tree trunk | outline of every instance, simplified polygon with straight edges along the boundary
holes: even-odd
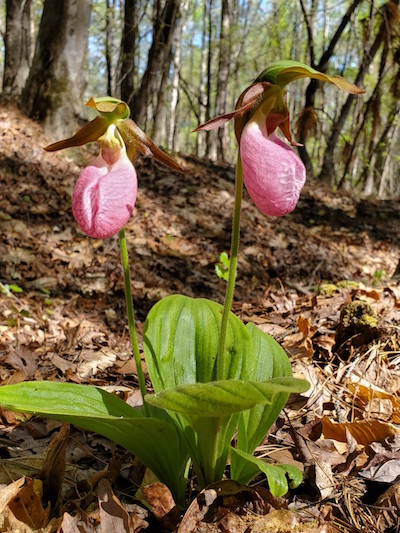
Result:
[[[122,60],[120,74],[120,89],[121,99],[130,105],[133,97],[134,91],[135,64],[136,46],[138,30],[138,23],[136,13],[137,9],[136,0],[125,0],[124,15],[124,23],[121,47],[122,51]]]
[[[6,5],[6,30],[4,38],[5,44],[4,72],[3,83],[3,93],[17,98],[21,93],[28,77],[32,58],[31,37],[31,0],[7,0]]]
[[[222,0],[222,5],[220,27],[219,56],[217,85],[216,104],[216,115],[224,115],[227,111],[228,86],[230,69],[230,54],[231,50],[230,41],[230,34],[231,4],[230,0]],[[218,152],[217,156],[219,160],[226,161],[227,128],[218,128]]]
[[[81,109],[84,84],[84,78],[83,73],[86,56],[92,0],[45,0],[42,17],[38,34],[34,58],[27,82],[22,94],[21,104],[30,117],[45,121],[45,126],[59,135],[69,134]]]
[[[169,122],[167,146],[170,150],[174,149],[175,134],[176,126],[176,112],[179,99],[179,77],[181,65],[181,43],[186,21],[186,16],[189,4],[189,0],[184,0],[181,9],[180,17],[178,21],[174,41],[173,64],[172,86],[171,91],[170,107],[169,114],[170,118]]]
[[[350,94],[343,105],[339,116],[332,128],[332,132],[328,140],[327,146],[321,171],[319,177],[324,181],[331,183],[332,171],[334,167],[334,153],[337,142],[351,109],[355,96]],[[390,10],[393,5],[397,7],[399,0],[389,0],[389,2],[382,7],[382,21],[377,34],[370,48],[365,53],[355,81],[356,86],[362,84],[365,77],[384,39],[388,37],[388,32],[390,32],[391,19],[390,18]]]
[[[213,41],[213,0],[208,0],[208,40],[207,63],[207,67],[206,104],[205,117],[207,122],[211,117],[211,100],[212,78],[212,71],[213,49],[212,43]],[[215,133],[214,131],[206,131],[206,156],[212,160],[216,160],[216,146],[213,141]]]
[[[327,71],[328,65],[337,44],[346,27],[350,21],[352,15],[362,0],[353,0],[340,22],[329,44],[321,56],[317,65],[315,62],[314,51],[313,30],[302,0],[300,2],[307,29],[309,54],[311,59],[311,66],[317,70],[324,73]],[[297,141],[301,144],[297,149],[309,176],[313,176],[313,164],[306,148],[307,129],[300,119]],[[302,116],[305,122],[308,118],[309,123],[313,123],[313,110],[315,103],[315,97],[317,89],[320,85],[318,81],[314,79],[309,82],[306,91],[305,102]]]
[[[114,6],[111,5],[110,0],[106,0],[105,24],[106,28],[105,45],[106,68],[107,76],[107,95],[113,95],[113,85],[112,81],[113,75],[112,70],[112,51],[111,53],[112,45],[112,23]]]
[[[207,57],[207,48],[206,44],[207,28],[207,3],[206,0],[203,4],[202,29],[201,54],[200,73],[199,98],[199,124],[203,124],[206,120],[206,99],[207,95],[206,90]],[[205,134],[196,136],[196,156],[203,157],[205,153]]]
[[[162,11],[160,15],[156,15],[153,28],[153,40],[149,51],[147,65],[142,80],[140,88],[135,95],[132,107],[132,114],[134,119],[140,127],[144,128],[147,107],[149,102],[156,91],[164,70],[170,67],[167,60],[170,55],[172,42],[179,5],[179,0],[166,0]]]

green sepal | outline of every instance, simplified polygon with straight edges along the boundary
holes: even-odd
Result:
[[[104,97],[99,97],[95,98],[91,97],[89,101],[85,105],[94,109],[107,119],[110,124],[115,122],[117,120],[124,120],[128,118],[130,114],[130,110],[128,105],[124,101],[111,97],[108,96]]]
[[[340,89],[352,94],[361,94],[365,92],[364,90],[359,88],[355,85],[342,77],[337,75],[327,75],[316,70],[298,61],[287,60],[283,60],[270,65],[256,78],[255,82],[268,82],[279,86],[283,88],[289,83],[298,79],[305,78],[311,78],[326,82],[331,83]]]

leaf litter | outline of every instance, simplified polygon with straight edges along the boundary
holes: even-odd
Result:
[[[199,494],[188,493],[188,509],[177,509],[167,488],[149,476],[135,458],[101,436],[52,422],[0,410],[0,522],[2,531],[128,531],[272,531],[330,532],[335,531],[397,531],[399,527],[400,479],[400,351],[399,328],[400,291],[397,274],[399,269],[400,209],[394,201],[355,200],[346,193],[334,194],[322,184],[308,183],[294,213],[281,219],[266,218],[255,209],[245,192],[243,204],[241,250],[234,313],[275,337],[290,355],[295,375],[307,378],[313,386],[308,393],[292,397],[256,454],[266,461],[300,465],[304,472],[304,483],[285,498],[273,500],[262,477],[250,488],[225,480]],[[70,381],[106,387],[134,405],[137,382],[126,325],[122,275],[117,239],[93,240],[82,234],[71,216],[71,193],[82,164],[93,156],[94,148],[61,156],[42,151],[49,141],[38,124],[27,119],[9,104],[0,106],[0,120],[4,127],[0,139],[0,365],[0,384],[15,383],[29,379]],[[221,252],[229,252],[234,172],[228,164],[215,164],[192,157],[180,157],[187,174],[178,175],[145,158],[138,162],[139,194],[134,213],[126,228],[133,275],[133,293],[140,343],[144,320],[153,303],[173,292],[223,301],[225,285],[214,273]]]

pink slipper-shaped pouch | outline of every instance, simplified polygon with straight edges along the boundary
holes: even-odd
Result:
[[[268,136],[264,116],[261,116],[262,120],[250,120],[243,130],[240,141],[240,152],[243,170],[244,183],[249,194],[257,207],[263,214],[273,216],[283,216],[293,211],[299,198],[300,192],[306,180],[305,168],[301,160],[288,144],[282,141],[274,133]]]
[[[123,150],[120,158],[112,165],[107,165],[101,154],[82,171],[75,186],[72,199],[72,208],[74,216],[82,230],[91,237],[104,239],[117,233],[126,223],[130,217],[136,200],[137,190],[137,178],[135,169]]]

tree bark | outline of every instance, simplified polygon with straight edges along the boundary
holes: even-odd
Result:
[[[125,0],[124,13],[124,23],[121,47],[122,51],[122,59],[120,73],[120,89],[121,99],[130,105],[134,94],[135,76],[136,63],[135,65],[136,46],[138,30],[138,22],[136,14],[137,9],[136,0]]]
[[[111,53],[112,46],[111,44],[112,40],[112,26],[113,12],[114,6],[111,5],[110,0],[106,0],[105,24],[106,28],[105,45],[106,68],[107,74],[107,95],[111,96],[113,93],[113,85],[112,81],[113,76],[112,69],[112,51]]]
[[[5,49],[3,87],[3,93],[17,98],[21,93],[28,77],[32,58],[31,35],[31,0],[7,0],[6,5],[6,29],[4,37]]]
[[[202,28],[201,53],[200,72],[199,99],[199,124],[203,124],[206,120],[206,99],[207,95],[206,90],[207,57],[206,37],[207,33],[207,2],[205,1],[203,5]],[[196,137],[196,156],[203,157],[205,153],[205,135],[198,134]]]
[[[211,109],[212,71],[212,63],[214,54],[213,51],[213,0],[208,0],[208,39],[207,62],[207,67],[206,104],[205,117],[207,122],[211,117]],[[212,160],[216,160],[216,146],[213,140],[215,132],[211,131],[206,131],[206,156]]]
[[[222,0],[222,5],[220,27],[219,56],[217,84],[216,105],[216,115],[224,115],[227,111],[228,88],[230,68],[230,53],[231,49],[230,42],[230,34],[231,4],[230,0]],[[227,128],[218,128],[218,151],[217,156],[219,160],[226,161]]]
[[[350,21],[352,15],[362,0],[353,0],[340,22],[329,44],[321,56],[317,65],[315,59],[314,45],[312,28],[302,0],[300,0],[300,3],[307,28],[308,44],[312,68],[324,73],[328,70],[329,61],[333,54],[336,46],[347,25]],[[299,128],[297,141],[300,143],[298,150],[300,156],[305,166],[309,176],[313,176],[313,167],[311,159],[306,148],[307,129],[300,126]],[[316,91],[320,85],[318,81],[313,79],[309,83],[306,90],[305,102],[303,111],[304,115],[310,117],[314,107]]]
[[[170,118],[169,123],[167,145],[170,150],[174,149],[175,134],[176,128],[176,114],[179,97],[179,86],[181,62],[181,43],[186,21],[186,17],[189,4],[189,0],[184,0],[181,9],[180,16],[178,21],[174,39],[173,68],[169,116]]]
[[[83,68],[86,56],[92,0],[45,0],[36,46],[34,58],[27,82],[22,94],[21,104],[30,117],[44,121],[46,127],[59,135],[69,134],[81,109],[84,84]]]
[[[166,0],[162,11],[160,15],[156,15],[153,28],[153,40],[149,50],[147,65],[142,80],[139,90],[135,94],[132,107],[131,107],[133,117],[140,127],[144,128],[147,106],[152,97],[157,91],[158,85],[162,77],[163,71],[169,67],[167,60],[170,54],[175,26],[179,5],[179,0]]]
[[[328,140],[327,146],[321,171],[319,177],[322,180],[330,183],[332,176],[332,170],[334,167],[334,153],[337,142],[351,109],[355,96],[350,94],[343,105],[339,116],[332,128],[332,132]],[[398,6],[399,0],[390,0],[382,8],[382,20],[377,34],[371,46],[365,53],[355,81],[356,86],[362,84],[371,64],[375,57],[384,39],[388,37],[388,33],[390,30],[390,6]]]

